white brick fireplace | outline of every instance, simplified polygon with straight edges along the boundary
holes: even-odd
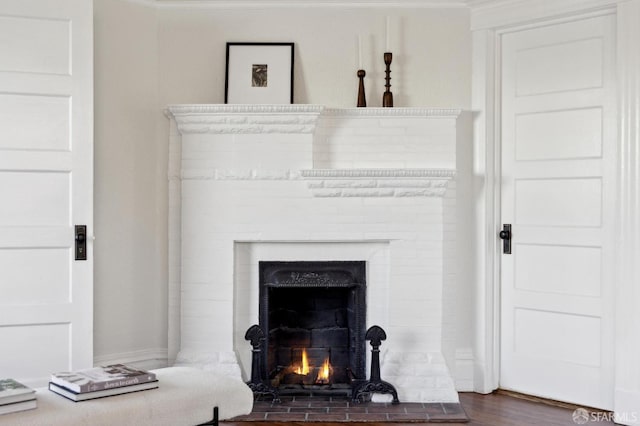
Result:
[[[458,402],[453,382],[442,356],[444,268],[454,254],[451,228],[455,222],[455,157],[458,111],[412,108],[329,109],[313,105],[256,106],[208,105],[180,105],[167,108],[171,123],[169,170],[170,188],[170,357],[182,349],[213,351],[235,351],[246,379],[250,373],[250,344],[243,339],[248,327],[258,323],[258,261],[366,261],[367,326],[378,325],[386,330],[388,338],[382,345],[382,378],[396,385],[401,401],[427,401]]]

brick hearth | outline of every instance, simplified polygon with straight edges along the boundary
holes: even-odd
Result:
[[[271,421],[286,422],[413,422],[419,423],[434,422],[449,422],[456,423],[469,421],[460,403],[402,403],[395,405],[388,403],[354,403],[344,397],[314,396],[284,396],[281,403],[274,403],[269,399],[258,399],[254,402],[253,411],[248,415],[226,420],[231,422]]]

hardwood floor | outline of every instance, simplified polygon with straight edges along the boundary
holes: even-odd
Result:
[[[517,396],[504,392],[499,392],[487,395],[472,393],[460,393],[460,400],[463,407],[470,420],[468,423],[446,423],[450,425],[491,426],[574,426],[579,423],[573,422],[574,407],[567,404],[547,402],[543,402],[527,399],[523,396]],[[220,422],[226,426],[282,426],[305,425],[305,422],[269,422],[253,421],[249,423],[243,422]],[[614,423],[606,420],[606,413],[590,415],[589,421],[585,424],[596,426],[613,425]],[[337,426],[344,425],[344,423],[319,422],[312,422],[313,426]],[[416,423],[392,423],[396,425],[416,426]],[[382,426],[386,423],[371,423],[365,423],[370,426]]]
[[[487,395],[471,393],[460,393],[460,401],[470,421],[467,425],[480,426],[532,426],[536,425],[547,426],[574,426],[579,423],[573,421],[573,413],[577,407],[567,404],[539,401],[526,399],[522,396],[514,396],[505,392],[499,392]],[[598,421],[588,421],[585,425],[613,425],[614,423],[606,420],[608,413],[590,414],[590,419]]]

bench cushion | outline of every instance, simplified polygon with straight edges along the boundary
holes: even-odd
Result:
[[[138,426],[143,425],[192,426],[209,421],[213,418],[213,407],[218,405],[220,420],[250,413],[253,405],[253,394],[246,384],[239,379],[219,374],[214,371],[204,371],[190,367],[171,367],[154,370],[160,383],[158,389],[149,390],[97,399],[78,402],[71,401],[44,388],[36,389],[38,409],[3,415],[0,415],[0,426],[69,426],[82,425],[103,426],[124,425]]]

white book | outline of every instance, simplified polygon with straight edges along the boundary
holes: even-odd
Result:
[[[156,379],[155,381],[108,389],[106,389],[90,392],[75,392],[62,386],[60,386],[52,382],[49,383],[49,390],[76,402],[112,396],[136,392],[158,388],[158,382]]]
[[[5,379],[0,379],[0,405],[4,405],[34,399],[35,390],[30,388],[13,379],[7,378]]]
[[[17,402],[1,405],[0,406],[0,415],[7,414],[15,412],[23,411],[37,408],[37,401],[35,397],[26,401]]]
[[[74,392],[79,393],[90,392],[127,386],[156,381],[156,376],[154,373],[120,364],[114,364],[107,366],[69,372],[59,372],[51,375],[50,382]]]

